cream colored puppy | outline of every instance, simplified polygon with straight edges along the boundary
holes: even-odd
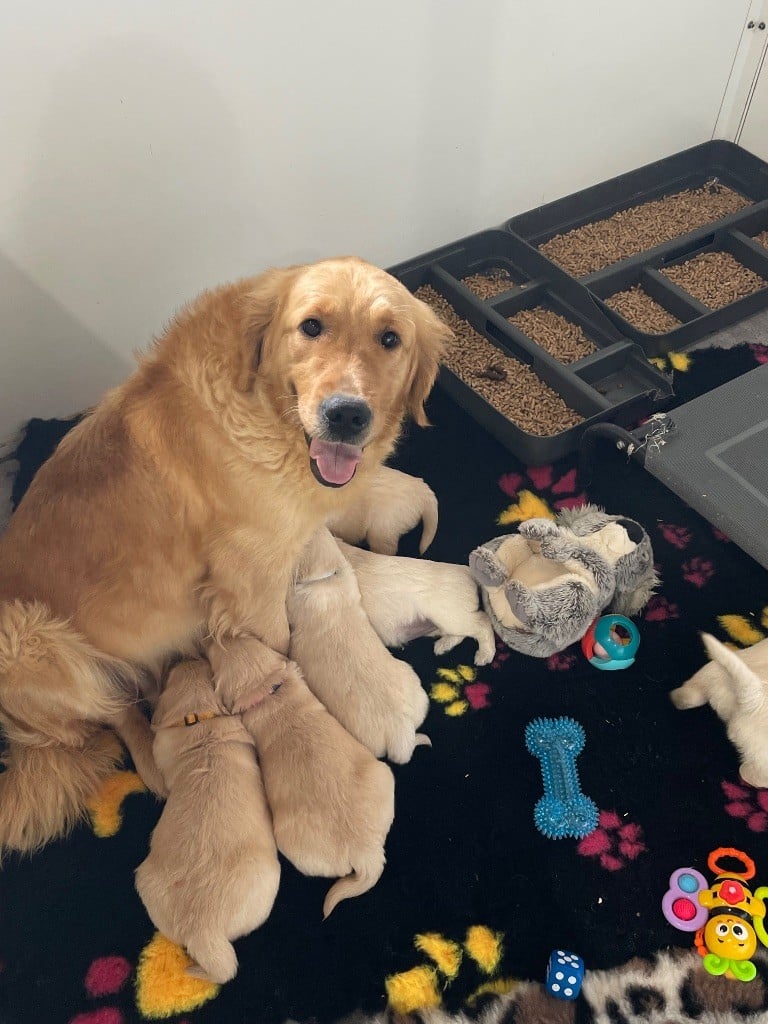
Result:
[[[279,887],[280,869],[269,810],[253,744],[239,717],[227,715],[214,694],[210,666],[203,660],[181,662],[171,672],[153,717],[154,757],[170,791],[167,802],[151,838],[150,853],[136,871],[136,887],[153,923],[165,936],[184,947],[197,965],[187,973],[221,984],[235,976],[238,964],[232,941],[258,928],[268,918]]]
[[[326,918],[341,900],[365,893],[379,880],[385,864],[384,843],[394,817],[394,778],[390,769],[343,729],[307,687],[296,664],[287,663],[278,680],[261,678],[253,688],[232,699],[232,695],[224,695],[235,713],[241,713],[243,724],[254,739],[273,820],[274,833],[278,848],[300,872],[311,876],[340,877],[327,893],[322,910]]]
[[[478,588],[467,566],[396,556],[384,556],[338,541],[339,548],[354,570],[364,609],[373,628],[387,647],[398,647],[419,636],[439,637],[434,646],[435,653],[441,655],[455,647],[466,637],[473,637],[478,643],[475,665],[488,665],[495,657],[495,636],[490,619],[481,608]]]
[[[388,467],[381,467],[364,491],[360,491],[342,513],[334,513],[326,523],[334,535],[351,544],[367,543],[372,551],[388,555],[396,554],[400,537],[423,521],[423,529],[419,550],[422,555],[434,540],[438,522],[438,505],[436,496],[424,481]]]
[[[287,605],[291,634],[290,657],[299,664],[310,689],[347,731],[378,757],[386,757],[399,764],[409,761],[416,745],[430,741],[416,731],[426,716],[430,702],[417,675],[409,665],[391,655],[373,628],[363,607],[353,568],[341,552],[329,531],[324,529],[317,533],[305,551],[298,567],[294,585],[289,592]]]
[[[768,638],[740,651],[733,651],[710,635],[701,634],[707,652],[712,660],[680,687],[670,693],[671,700],[678,709],[689,709],[708,703],[726,725],[728,737],[736,748],[740,759],[740,773],[745,782],[758,788],[768,788]]]

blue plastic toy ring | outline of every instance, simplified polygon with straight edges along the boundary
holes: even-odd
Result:
[[[601,670],[613,671],[627,668],[633,664],[640,642],[640,634],[634,623],[625,616],[612,614],[599,617],[589,628],[582,639],[581,644],[583,652],[591,664]]]

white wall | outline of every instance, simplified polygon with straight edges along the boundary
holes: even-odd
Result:
[[[29,0],[1,6],[0,23],[0,439],[30,415],[65,414],[88,404],[129,370],[131,353],[158,332],[174,308],[202,287],[274,264],[354,251],[384,266],[643,163],[705,140],[711,136],[750,0],[376,0],[120,0]]]

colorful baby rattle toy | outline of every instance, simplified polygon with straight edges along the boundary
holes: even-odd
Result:
[[[634,623],[627,617],[615,614],[610,614],[598,618],[591,625],[581,640],[582,651],[591,664],[601,670],[619,670],[633,665],[640,642],[640,634]]]
[[[662,910],[667,921],[681,931],[696,932],[694,941],[707,973],[747,982],[756,976],[756,967],[751,961],[759,942],[768,948],[768,935],[765,930],[766,900],[768,896],[768,886],[760,886],[753,894],[745,883],[756,875],[754,862],[744,852],[731,848],[718,848],[710,853],[707,863],[710,871],[717,876],[711,886],[700,872],[692,868],[679,868],[670,877],[670,887],[662,901]],[[726,857],[741,863],[744,871],[729,871],[719,863]]]

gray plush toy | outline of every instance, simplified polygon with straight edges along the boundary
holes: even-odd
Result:
[[[537,657],[548,657],[578,641],[594,620],[606,610],[631,617],[643,609],[658,583],[649,536],[640,524],[625,517],[609,515],[593,504],[560,512],[554,521],[542,517],[521,523],[518,532],[498,537],[472,551],[469,562],[473,577],[480,586],[484,606],[499,637],[512,649]]]

